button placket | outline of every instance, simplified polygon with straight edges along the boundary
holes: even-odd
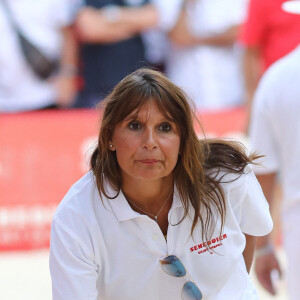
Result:
[[[158,238],[158,235],[155,233],[152,234],[152,238],[155,242]]]
[[[147,216],[144,215],[140,217],[140,221],[145,222],[145,224],[143,224],[148,226],[141,226],[142,231],[142,235],[144,243],[146,243],[148,249],[155,253],[159,252],[159,255],[162,256],[166,254],[167,252],[167,244],[164,236],[160,228],[156,222],[152,219]]]
[[[167,250],[167,242],[164,235],[159,226],[155,221],[151,219],[154,223],[155,227],[155,230],[152,235],[152,239],[155,241],[159,241],[160,242],[164,245],[165,250]]]

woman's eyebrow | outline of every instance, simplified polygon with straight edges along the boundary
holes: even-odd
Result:
[[[164,118],[162,120],[168,121],[174,123],[176,123],[175,119],[170,116],[164,116]]]
[[[171,122],[176,123],[175,119],[171,117],[166,117],[167,120]]]
[[[135,112],[133,113],[132,113],[126,116],[123,120],[123,121],[140,120],[141,120],[141,118],[139,114],[140,113]],[[177,124],[177,123],[174,118],[170,117],[172,116],[167,116],[163,115],[161,119],[160,118],[159,122],[171,122]]]
[[[123,119],[123,121],[136,120],[138,119],[139,115],[136,113],[132,113],[128,115]]]

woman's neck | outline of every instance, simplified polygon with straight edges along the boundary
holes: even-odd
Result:
[[[164,180],[154,181],[150,181],[142,180],[144,181],[124,182],[122,187],[122,191],[125,196],[129,201],[138,205],[143,209],[147,210],[148,209],[153,210],[157,207],[160,207],[173,192],[174,186],[173,178],[167,178]]]
[[[168,224],[168,213],[172,205],[174,188],[174,184],[173,179],[171,180],[161,181],[157,183],[153,182],[142,182],[133,184],[124,184],[122,188],[123,193],[132,209],[142,214],[147,215],[151,218],[156,221],[162,232],[165,236],[167,234]]]

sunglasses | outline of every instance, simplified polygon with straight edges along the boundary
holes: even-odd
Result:
[[[171,276],[178,277],[182,277],[188,275],[184,266],[180,260],[175,256],[174,255],[170,255],[160,260],[161,266],[164,272],[169,275]],[[183,285],[181,296],[182,296],[182,300],[201,300],[202,298],[202,294],[201,292],[195,283],[190,280]]]

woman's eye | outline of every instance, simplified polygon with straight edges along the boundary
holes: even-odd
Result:
[[[172,128],[172,126],[168,123],[164,123],[160,125],[159,129],[164,132],[169,132]]]
[[[139,130],[141,127],[140,123],[136,122],[130,122],[128,126],[130,130]]]

